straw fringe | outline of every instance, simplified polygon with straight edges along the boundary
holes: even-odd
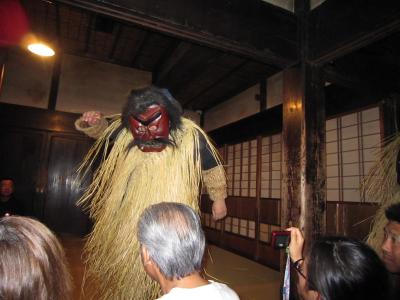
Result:
[[[377,163],[371,168],[362,185],[362,192],[366,199],[373,199],[378,202],[380,206],[373,220],[372,227],[366,242],[380,254],[380,247],[383,240],[383,229],[387,222],[385,215],[385,209],[392,204],[400,202],[400,185],[397,184],[396,163],[397,155],[400,148],[400,134],[397,134],[384,141],[382,149],[377,155],[378,155]]]
[[[86,276],[88,282],[94,281],[99,288],[94,295],[89,295],[95,299],[155,299],[159,294],[159,287],[146,274],[143,269],[140,257],[139,244],[137,240],[137,221],[143,210],[149,205],[164,201],[170,201],[186,203],[199,212],[199,186],[202,179],[199,140],[199,134],[204,135],[216,158],[220,163],[217,152],[201,129],[190,120],[182,118],[183,128],[174,133],[174,137],[177,142],[177,148],[168,147],[161,152],[144,153],[135,147],[126,152],[127,147],[132,141],[132,135],[128,130],[122,129],[110,151],[109,138],[121,124],[120,119],[115,120],[97,141],[86,157],[80,169],[82,173],[93,165],[95,159],[102,151],[103,161],[95,174],[92,183],[78,203],[87,208],[95,222],[93,230],[89,237],[85,252],[88,268]]]

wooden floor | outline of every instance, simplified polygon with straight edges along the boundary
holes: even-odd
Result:
[[[214,246],[209,246],[209,258],[206,267],[207,275],[213,280],[226,283],[237,292],[242,300],[279,300],[280,273],[276,271],[237,255]],[[62,236],[61,241],[65,248],[75,286],[74,299],[80,299],[85,300],[85,296],[81,296],[81,284],[84,272],[84,265],[81,258],[82,250],[84,243],[84,239],[68,236]]]

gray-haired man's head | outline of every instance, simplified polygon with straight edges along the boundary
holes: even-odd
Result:
[[[146,247],[150,257],[157,265],[161,273],[168,279],[179,279],[200,270],[205,247],[205,238],[199,217],[193,209],[186,205],[178,203],[164,202],[149,207],[143,212],[139,220],[138,229],[138,238],[140,243]]]

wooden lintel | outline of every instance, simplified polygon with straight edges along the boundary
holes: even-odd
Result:
[[[342,72],[331,66],[328,65],[323,68],[323,76],[325,81],[334,84],[353,90],[357,91],[362,89],[363,87],[360,79],[356,76],[347,72]],[[365,89],[365,84],[364,87]]]
[[[209,134],[214,141],[219,145],[226,144],[232,144],[242,142],[244,136],[250,139],[255,138],[259,135],[275,134],[281,132],[282,128],[282,105],[279,105],[272,108],[242,119],[238,121],[210,131]],[[268,127],[264,125],[268,123]]]
[[[2,128],[7,127],[26,129],[30,129],[59,132],[63,132],[85,136],[84,134],[76,130],[74,126],[74,122],[79,116],[79,114],[56,111],[32,107],[27,107],[19,105],[3,103],[0,103],[0,125]],[[16,118],[17,115],[21,117]]]

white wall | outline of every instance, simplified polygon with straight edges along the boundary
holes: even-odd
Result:
[[[0,102],[30,106],[40,108],[47,108],[48,104],[50,86],[53,66],[53,58],[43,58],[25,51],[19,50],[8,51],[5,69],[3,85],[0,95]]]
[[[69,55],[64,55],[62,62],[59,88],[57,101],[56,110],[78,113],[91,110],[99,110],[106,114],[113,114],[121,112],[123,106],[130,91],[135,88],[145,87],[151,84],[151,73],[135,69],[102,62],[86,58]]]
[[[56,110],[70,112],[79,113],[89,110],[99,110],[107,114],[119,113],[129,91],[133,88],[138,88],[151,84],[151,73],[143,71],[65,54],[62,59],[61,70]],[[47,109],[49,94],[53,64],[53,59],[40,57],[21,50],[11,50],[7,59],[3,89],[0,95],[0,102],[37,107]],[[206,132],[252,115],[259,112],[259,102],[255,100],[255,96],[260,93],[258,84],[206,112],[204,118]],[[282,74],[278,73],[268,79],[267,88],[267,109],[282,103]],[[184,115],[197,123],[200,123],[200,116],[197,112],[185,110]]]
[[[107,114],[119,113],[131,89],[151,85],[152,77],[150,72],[143,71],[70,55],[64,55],[62,61],[56,110],[61,111],[79,113],[89,110],[99,110]],[[54,58],[43,58],[21,50],[11,50],[6,61],[4,81],[0,97],[0,102],[36,107],[46,109],[48,105],[49,94]]]
[[[216,106],[205,113],[204,124],[204,128],[207,132],[255,114],[260,111],[260,106],[259,102],[255,100],[256,95],[260,93],[259,83],[228,100]],[[283,82],[282,71],[272,76],[267,79],[267,107],[268,109],[282,103],[283,95]]]
[[[267,83],[267,109],[268,109],[283,103],[283,72],[280,72],[268,78]]]
[[[209,110],[205,113],[204,124],[204,130],[209,131],[218,128],[241,119],[259,112],[259,107],[260,105],[258,101],[256,101],[255,97],[259,92],[259,85],[257,84],[228,100],[220,104]]]

